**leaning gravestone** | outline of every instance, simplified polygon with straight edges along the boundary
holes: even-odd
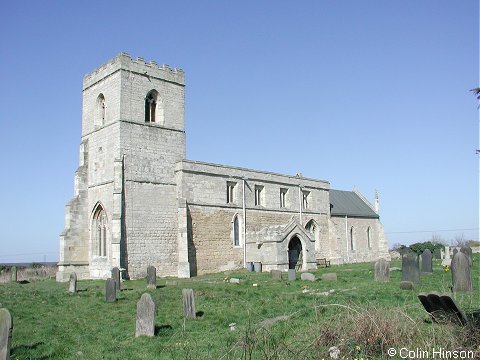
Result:
[[[156,289],[156,268],[153,266],[149,266],[147,269],[147,288],[152,289]]]
[[[453,287],[453,292],[462,291],[473,291],[471,268],[468,256],[461,252],[457,252],[454,256],[452,260],[451,266]]]
[[[135,333],[135,337],[143,336],[147,336],[151,337],[154,336],[155,304],[150,294],[145,292],[137,303],[136,329]]]
[[[183,289],[182,292],[182,298],[183,302],[184,314],[187,319],[195,319],[196,317],[195,298],[194,294],[193,289]]]
[[[422,254],[421,256],[422,262],[422,267],[421,272],[424,273],[431,273],[433,272],[432,263],[432,254],[430,250],[429,249],[425,249]]]
[[[296,279],[296,270],[294,269],[288,269],[288,280],[291,281],[297,280]]]
[[[312,282],[316,281],[316,278],[314,274],[306,272],[307,273],[302,273],[301,276],[301,280],[304,281],[312,281]]]
[[[8,310],[3,307],[0,311],[0,360],[8,360],[10,357],[10,351],[11,341],[13,326],[12,318]]]
[[[17,268],[16,266],[12,266],[11,269],[11,281],[13,282],[17,282]]]
[[[271,270],[271,276],[273,280],[281,280],[282,276],[282,272],[279,270]]]
[[[69,281],[69,290],[67,290],[71,293],[76,293],[77,289],[77,276],[75,272],[74,272],[70,274]]]
[[[389,281],[389,277],[390,263],[385,260],[385,259],[381,258],[375,263],[374,274],[374,280],[377,281]]]
[[[446,322],[459,323],[463,325],[467,324],[467,319],[465,315],[458,306],[450,295],[451,294],[442,294],[434,292],[432,293],[420,293],[418,297],[425,309],[430,315],[433,321],[439,323],[444,323]]]
[[[118,267],[114,267],[111,271],[111,278],[115,280],[116,288],[117,291],[120,291],[121,287],[120,280],[120,271]]]
[[[111,278],[110,278],[106,280],[105,291],[105,300],[108,302],[115,302],[116,300],[116,287],[115,280]]]
[[[473,258],[472,249],[468,246],[462,246],[460,250],[460,252],[464,253],[469,259],[469,263],[471,267],[473,263]]]
[[[402,257],[402,281],[410,281],[416,284],[420,283],[420,278],[419,259],[418,255],[411,251],[409,251],[404,253]]]

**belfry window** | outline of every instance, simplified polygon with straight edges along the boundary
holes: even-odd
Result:
[[[156,118],[157,98],[157,93],[154,89],[147,94],[147,95],[145,99],[145,122],[149,123],[150,122],[156,122]]]
[[[106,214],[104,210],[101,205],[98,205],[93,218],[93,229],[95,229],[93,242],[94,241],[93,251],[96,256],[101,256],[105,257],[107,253],[107,243],[106,239],[107,235],[107,219]]]
[[[99,126],[103,126],[105,124],[106,116],[106,111],[105,98],[103,94],[99,94],[97,98],[96,108],[95,117],[95,125]]]

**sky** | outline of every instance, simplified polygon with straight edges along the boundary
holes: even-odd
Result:
[[[343,190],[357,189],[373,202],[374,191],[379,191],[380,215],[390,245],[428,241],[434,236],[448,242],[461,238],[479,240],[479,159],[475,152],[479,147],[479,117],[478,102],[469,90],[479,86],[479,1],[416,0],[390,1],[373,0],[237,1],[152,1],[142,7],[131,1],[28,1],[3,3],[0,18],[0,262],[58,261],[59,235],[63,229],[65,205],[73,196],[73,180],[79,157],[83,76],[123,52],[184,70],[186,75],[186,115],[187,159],[244,167],[293,175],[300,172],[306,177],[329,180],[331,188]]]

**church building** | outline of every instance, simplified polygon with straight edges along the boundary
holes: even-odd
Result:
[[[184,71],[121,54],[83,78],[82,129],[79,166],[74,176],[74,196],[66,205],[64,229],[60,236],[60,257],[57,281],[66,281],[73,271],[80,279],[109,277],[112,267],[125,268],[125,276],[132,279],[144,277],[148,266],[155,266],[158,276],[190,277],[202,274],[246,267],[248,263],[260,262],[264,271],[294,268],[301,270],[317,269],[317,259],[325,259],[333,264],[374,261],[380,258],[390,259],[383,227],[379,219],[377,194],[373,206],[358,190],[344,191],[330,189],[329,181],[255,170],[186,159],[184,108]]]

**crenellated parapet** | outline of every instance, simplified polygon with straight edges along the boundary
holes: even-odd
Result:
[[[93,71],[85,75],[83,81],[83,90],[88,88],[107,77],[121,70],[129,71],[129,72],[149,78],[154,78],[183,85],[185,84],[184,71],[178,68],[170,68],[170,66],[166,64],[159,66],[157,62],[154,61],[146,62],[141,56],[134,59],[127,53],[121,52],[117,56]]]

